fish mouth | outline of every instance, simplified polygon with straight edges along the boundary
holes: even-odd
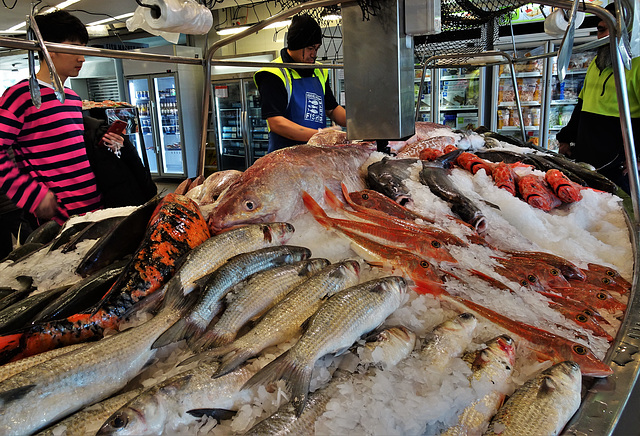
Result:
[[[482,216],[475,220],[473,224],[475,228],[478,233],[484,233],[487,229],[487,222],[486,217]]]
[[[404,207],[406,207],[413,204],[413,200],[410,196],[404,195],[399,195],[399,196],[395,198],[396,203]]]

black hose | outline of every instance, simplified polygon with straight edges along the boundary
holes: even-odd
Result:
[[[155,5],[151,5],[143,4],[140,0],[136,0],[137,4],[143,7],[149,8],[151,11],[150,13],[152,18],[157,19],[161,16],[161,10],[159,6]]]

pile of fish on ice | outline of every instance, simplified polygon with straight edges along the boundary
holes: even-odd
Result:
[[[300,145],[266,155],[244,172],[217,172],[201,183],[188,180],[174,192],[138,208],[102,211],[71,220],[62,228],[42,228],[30,238],[30,254],[16,252],[0,265],[0,432],[10,434],[124,434],[272,434],[284,431],[325,434],[521,434],[532,427],[546,434],[557,434],[579,407],[584,377],[605,377],[613,371],[601,361],[617,333],[630,290],[633,257],[625,215],[611,182],[562,158],[513,145],[492,134],[460,133],[437,124],[417,123],[415,138],[393,145],[396,156],[373,151],[367,143],[346,144],[339,134],[313,140],[325,146]]]

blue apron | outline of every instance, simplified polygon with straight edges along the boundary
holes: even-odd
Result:
[[[293,79],[289,73],[289,78],[291,78],[291,94],[287,108],[284,117],[291,121],[308,128],[317,129],[326,127],[325,109],[324,100],[324,89],[319,79],[315,76]],[[300,142],[283,137],[271,131],[269,134],[269,145],[268,152],[294,145],[300,144]]]

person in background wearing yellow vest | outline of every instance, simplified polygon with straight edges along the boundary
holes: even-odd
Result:
[[[318,68],[290,69],[275,66],[261,69],[254,74],[254,80],[260,92],[263,118],[267,120],[269,131],[269,152],[294,145],[306,143],[318,130],[326,127],[325,115],[340,126],[346,126],[346,113],[344,108],[338,104],[327,82],[328,70]],[[287,47],[281,50],[281,56],[272,63],[303,63],[314,64],[322,41],[322,30],[316,21],[309,15],[298,15],[293,18],[288,30]]]
[[[583,86],[578,99],[578,103],[573,111],[569,123],[555,135],[559,145],[559,153],[581,162],[586,162],[594,166],[597,171],[611,180],[629,194],[630,188],[621,128],[617,97],[609,43],[599,47],[597,56],[588,67]],[[638,146],[638,138],[640,138],[640,57],[632,58],[632,66],[630,70],[625,70],[626,81],[633,134],[636,146],[636,155],[639,151]],[[610,34],[605,21],[600,21],[597,25],[597,38],[600,39]],[[616,17],[615,6],[613,2],[605,8]]]

